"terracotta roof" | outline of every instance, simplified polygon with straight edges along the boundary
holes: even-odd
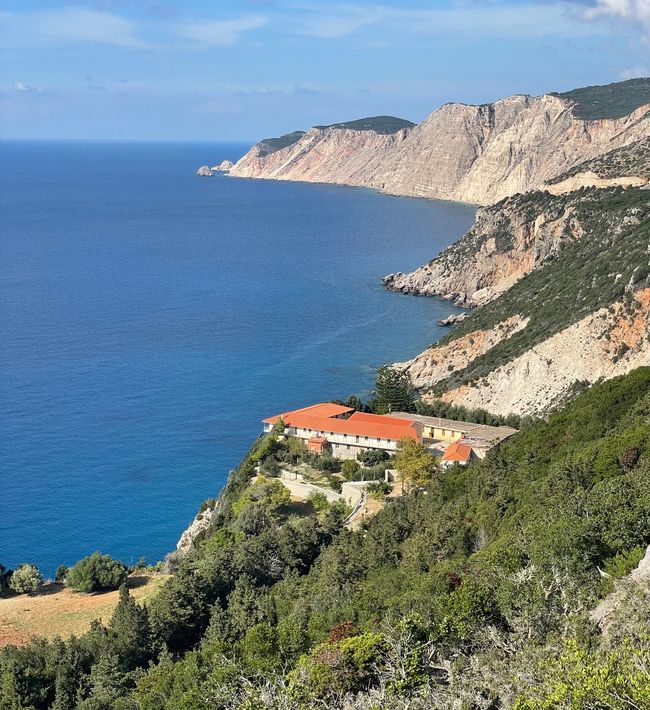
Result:
[[[442,461],[461,462],[468,462],[472,454],[472,448],[465,444],[461,443],[461,441],[456,441],[449,445],[446,449],[441,459]]]
[[[326,437],[321,437],[315,436],[317,437],[312,437],[308,439],[308,443],[320,444],[324,444],[328,443]]]
[[[263,420],[266,423],[274,424],[282,417],[287,424],[287,419],[294,415],[303,414],[328,418],[335,417],[353,412],[355,410],[349,407],[327,402],[328,403],[321,403],[279,414]]]
[[[298,413],[291,413],[284,419],[287,426],[329,433],[347,434],[353,436],[386,439],[397,441],[402,438],[411,438],[419,441],[418,433],[412,422],[409,426],[395,425],[390,418],[377,415],[366,415],[361,418],[356,418],[356,413],[347,419],[327,418]]]
[[[351,418],[360,421],[374,421],[379,416],[388,423],[393,426],[406,427],[412,426],[412,420],[404,418],[399,418],[388,415],[377,415],[355,411]]]

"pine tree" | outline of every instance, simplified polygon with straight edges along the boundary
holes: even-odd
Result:
[[[111,619],[108,629],[112,649],[114,649],[121,662],[122,667],[127,671],[143,665],[153,656],[151,629],[147,609],[136,602],[131,596],[125,584],[122,584],[119,591],[119,601]]]
[[[399,371],[387,365],[383,365],[377,370],[375,387],[376,396],[374,407],[378,413],[387,413],[393,411],[413,412],[415,408],[415,391],[409,376],[406,372]]]

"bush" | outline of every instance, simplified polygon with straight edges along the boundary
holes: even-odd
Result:
[[[18,593],[32,593],[36,591],[43,581],[42,575],[37,567],[32,564],[22,564],[14,571],[9,581],[9,585],[12,590]]]
[[[386,495],[391,492],[392,488],[387,482],[383,481],[372,481],[366,486],[366,490],[371,497],[379,499],[383,498]]]
[[[308,500],[311,504],[316,512],[319,512],[328,508],[329,504],[328,503],[327,498],[324,493],[313,491],[309,496]]]
[[[365,466],[370,467],[389,460],[389,455],[386,451],[378,449],[370,449],[361,452],[357,457],[357,460]]]
[[[127,569],[124,564],[98,552],[91,555],[81,560],[71,568],[66,576],[66,586],[78,591],[89,592],[114,590],[127,580]]]
[[[69,568],[65,565],[59,565],[55,572],[55,581],[58,583],[65,583],[65,578],[69,570]]]
[[[341,472],[347,481],[353,480],[353,476],[359,471],[360,465],[357,461],[353,460],[346,460],[342,463]]]

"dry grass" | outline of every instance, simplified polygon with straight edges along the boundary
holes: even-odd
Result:
[[[84,633],[95,619],[108,622],[117,604],[119,595],[117,591],[98,594],[86,594],[72,591],[59,584],[52,583],[44,586],[41,593],[33,596],[22,595],[0,598],[0,647],[8,645],[23,645],[33,638],[39,636],[51,639],[57,636],[64,638]],[[158,591],[168,576],[159,574],[131,576],[128,581],[130,592],[135,599],[141,603],[151,599]]]

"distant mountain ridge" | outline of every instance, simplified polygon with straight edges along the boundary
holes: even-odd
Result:
[[[442,106],[417,126],[398,118],[382,117],[312,128],[303,133],[288,134],[292,141],[277,139],[272,152],[268,151],[269,139],[259,143],[237,162],[230,175],[244,177],[334,183],[371,187],[393,194],[490,204],[515,193],[535,189],[584,161],[650,136],[650,79],[643,79],[536,97],[517,95],[479,106],[452,103]],[[392,132],[363,124],[369,120],[388,119],[392,122]]]

